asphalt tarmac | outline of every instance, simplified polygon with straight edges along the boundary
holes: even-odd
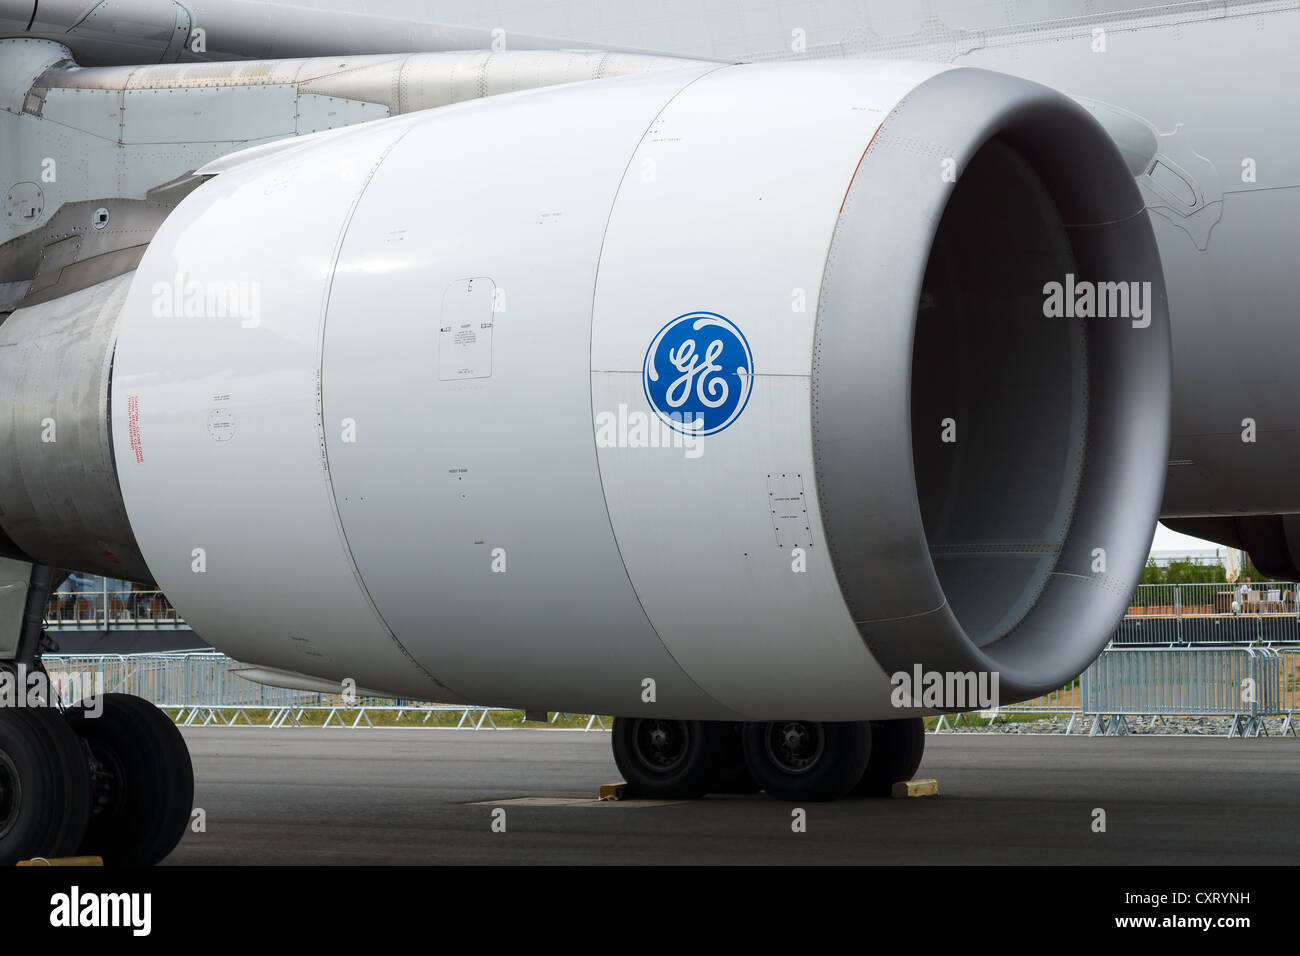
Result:
[[[761,796],[718,796],[690,802],[595,802],[599,785],[618,780],[607,733],[553,730],[347,729],[185,728],[195,768],[195,805],[204,811],[207,832],[188,832],[167,864],[886,864],[1293,864],[1300,860],[1300,827],[1294,823],[1300,792],[1300,738],[1237,739],[1184,737],[1103,738],[964,734],[930,735],[918,778],[938,779],[939,796],[902,799],[854,799],[806,806],[806,831],[793,831],[795,805]],[[1104,812],[1105,832],[1096,832],[1098,808]]]

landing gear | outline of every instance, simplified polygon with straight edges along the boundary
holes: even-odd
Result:
[[[33,857],[101,856],[109,864],[152,865],[167,855],[182,837],[192,809],[193,773],[188,751],[177,728],[160,710],[141,698],[111,693],[63,712],[50,704],[56,697],[40,662],[42,653],[54,646],[42,627],[42,617],[52,591],[67,574],[53,567],[0,558],[0,573],[29,577],[22,609],[10,606],[0,622],[0,643],[7,657],[0,661],[0,678],[10,678],[20,692],[6,696],[14,705],[0,707],[0,867]],[[25,684],[30,675],[44,679],[45,687],[33,694]]]
[[[871,722],[872,745],[869,760],[861,779],[850,792],[855,796],[874,797],[889,797],[894,783],[911,780],[919,766],[924,751],[925,739],[924,723],[920,717]]]
[[[738,754],[732,725],[720,722],[618,717],[615,721],[612,738],[615,761],[631,793],[638,796],[669,799],[693,799],[718,790],[739,769]]]
[[[834,800],[850,792],[862,777],[868,763],[872,743],[870,725],[866,722],[824,722],[788,720],[744,725],[743,741],[746,763],[755,782],[777,800],[822,801]]]
[[[185,832],[193,806],[193,770],[187,747],[178,729],[166,715],[144,699],[122,694],[106,694],[94,703],[103,705],[102,715],[80,706],[67,712],[68,723],[87,744],[94,762],[92,801],[82,854],[102,856],[108,865],[145,866],[156,864],[173,850]]]
[[[181,735],[165,714],[143,699],[117,694],[104,695],[92,708],[76,707],[64,713],[49,707],[6,707],[0,710],[0,866],[9,866],[22,859],[96,855],[113,865],[153,865],[168,854],[183,835],[192,808],[193,780],[191,761]]]
[[[742,724],[648,718],[617,718],[613,731],[614,758],[633,795],[687,800],[709,793],[751,793],[761,789],[776,799],[805,802],[834,800],[844,796],[890,796],[894,783],[911,779],[919,766],[925,746],[924,725],[920,718],[862,722],[825,722],[794,720]]]

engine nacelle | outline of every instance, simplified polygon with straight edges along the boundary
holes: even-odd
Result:
[[[1003,701],[1035,695],[1073,678],[1102,647],[1141,571],[1160,501],[1169,421],[1169,336],[1160,263],[1138,190],[1113,144],[1081,107],[1047,88],[999,74],[927,64],[823,62],[699,68],[513,95],[364,125],[221,161],[158,231],[129,288],[113,367],[112,430],[121,489],[133,532],[154,578],[207,641],[246,661],[421,697],[587,712],[695,718],[852,720],[895,716],[888,675],[899,670],[998,671]],[[1115,301],[1119,282],[1132,314],[1091,317],[1073,293],[1092,285]],[[1053,283],[1066,292],[1064,315],[1045,304]]]

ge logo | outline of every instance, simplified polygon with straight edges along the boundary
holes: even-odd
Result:
[[[707,312],[693,312],[675,318],[658,332],[646,352],[643,370],[643,383],[647,400],[661,420],[676,431],[690,435],[712,435],[726,428],[736,420],[748,402],[752,388],[753,360],[747,341],[737,326],[721,315]]]

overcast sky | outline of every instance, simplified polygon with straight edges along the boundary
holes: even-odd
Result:
[[[1150,551],[1155,552],[1180,551],[1184,550],[1191,552],[1221,548],[1218,544],[1175,532],[1166,527],[1162,524],[1158,524]]]

